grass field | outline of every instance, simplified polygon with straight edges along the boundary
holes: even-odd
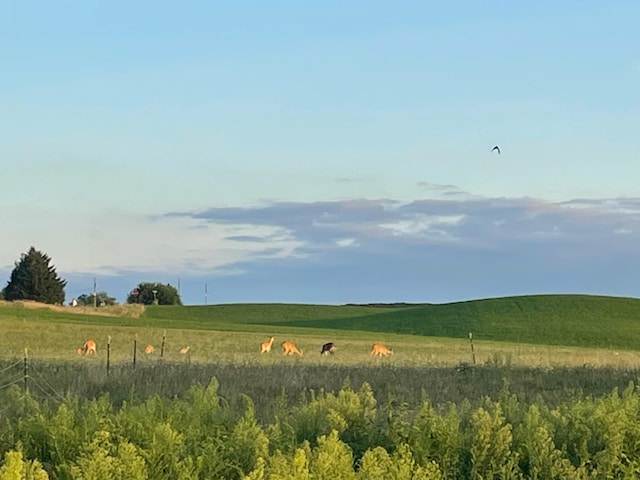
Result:
[[[106,361],[105,347],[111,337],[111,361],[133,362],[134,339],[137,345],[136,362],[158,362],[160,347],[165,335],[164,359],[177,361],[254,363],[265,364],[287,362],[352,365],[384,362],[395,365],[443,366],[474,362],[467,333],[473,332],[475,362],[484,363],[541,366],[577,365],[605,365],[624,368],[640,365],[640,354],[634,349],[640,338],[640,299],[575,295],[544,295],[489,299],[438,305],[364,306],[350,305],[341,306],[286,304],[240,304],[197,306],[150,306],[143,310],[136,305],[84,310],[67,307],[47,307],[24,303],[0,303],[0,324],[4,333],[0,338],[0,357],[21,357],[26,347],[32,357],[44,360]],[[78,358],[74,350],[88,337],[98,341],[98,355],[94,358]],[[285,339],[295,341],[305,354],[302,358],[279,356],[279,343]],[[382,341],[392,347],[396,355],[382,359],[373,359],[368,354],[372,343]],[[277,337],[271,354],[259,355],[259,343],[271,334]],[[319,356],[320,345],[329,340],[338,345],[336,354],[329,357]],[[141,352],[147,342],[156,346],[156,353],[146,356]],[[190,345],[189,356],[180,355],[177,350],[184,345]]]
[[[189,438],[188,462],[217,458],[223,450],[227,456],[219,467],[234,468],[233,452],[246,452],[244,439],[268,438],[269,448],[287,445],[292,449],[305,439],[318,446],[330,427],[340,426],[340,438],[354,453],[353,469],[366,450],[383,445],[392,453],[399,442],[412,441],[415,456],[432,450],[434,437],[424,428],[438,426],[437,431],[466,441],[451,450],[445,441],[441,450],[457,462],[446,478],[471,478],[478,438],[486,451],[494,451],[498,431],[513,431],[521,443],[513,444],[514,453],[530,447],[539,458],[562,458],[564,467],[575,470],[588,463],[594,473],[617,461],[604,459],[601,446],[612,432],[629,439],[619,458],[636,458],[637,431],[633,428],[637,407],[640,354],[635,349],[639,323],[640,299],[556,295],[482,300],[443,305],[343,306],[276,304],[253,304],[169,307],[121,306],[95,309],[45,306],[26,303],[0,303],[0,392],[1,452],[26,444],[28,458],[40,458],[55,478],[75,479],[64,469],[71,465],[90,471],[83,453],[95,448],[95,434],[130,439],[146,423],[154,440],[171,433],[158,447],[143,434],[135,445],[145,456],[149,475],[138,478],[179,478],[158,475],[155,458],[169,458],[176,450],[172,439]],[[241,469],[222,475],[203,472],[181,478],[241,478],[256,465],[246,461]],[[304,351],[304,356],[282,357],[278,344],[285,339],[292,340]],[[372,344],[379,340],[395,350],[392,356],[375,359],[368,354]],[[76,349],[87,337],[97,340],[97,355],[77,356]],[[524,428],[539,433],[542,421],[554,426],[542,430],[543,448],[530,444],[531,437]],[[260,354],[259,342],[272,335],[276,337],[272,352]],[[320,346],[330,340],[338,346],[335,355],[320,356]],[[214,455],[201,455],[216,431],[220,437]],[[206,385],[217,385],[215,398],[203,394]],[[543,447],[551,442],[563,447],[552,455]],[[489,434],[473,434],[481,419]],[[459,412],[460,423],[449,423],[449,412]],[[142,351],[149,342],[157,348],[148,356]],[[519,468],[528,473],[533,470],[525,460]],[[548,474],[544,478],[588,478]],[[183,344],[191,348],[187,355],[178,353]],[[366,422],[361,418],[364,412],[375,412]],[[126,424],[132,428],[123,434],[117,429]],[[61,439],[66,439],[67,447],[60,450]],[[473,333],[473,351],[467,334]],[[87,478],[112,478],[105,474]],[[26,422],[25,409],[32,409]]]

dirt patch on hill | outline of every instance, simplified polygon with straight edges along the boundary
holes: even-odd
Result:
[[[0,306],[10,306],[26,308],[41,309],[46,309],[59,312],[106,316],[114,316],[138,318],[144,313],[145,306],[138,304],[128,304],[96,307],[78,306],[51,305],[32,301],[25,300],[23,301],[15,301],[11,302],[5,301],[0,301]]]

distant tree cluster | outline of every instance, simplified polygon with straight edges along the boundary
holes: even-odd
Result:
[[[78,305],[83,306],[111,306],[117,304],[117,300],[113,297],[109,296],[107,292],[103,291],[100,291],[95,293],[95,300],[93,293],[89,293],[80,295],[76,300]]]
[[[127,303],[150,305],[154,304],[163,305],[182,305],[179,293],[176,288],[169,284],[156,283],[152,282],[142,282],[130,292],[127,299]]]
[[[37,250],[32,246],[27,252],[22,254],[10,276],[10,280],[0,292],[0,299],[11,301],[20,300],[31,300],[47,304],[64,304],[67,281],[62,279],[58,276],[49,256]],[[149,282],[143,282],[131,291],[127,298],[127,303],[135,303],[147,305],[155,304],[162,305],[182,305],[181,299],[177,289],[169,284]],[[106,306],[118,304],[116,299],[103,291],[92,293],[82,294],[74,301],[72,305],[91,306]]]

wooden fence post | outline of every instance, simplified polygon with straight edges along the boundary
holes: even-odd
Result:
[[[107,344],[107,354],[106,369],[107,377],[109,377],[110,373],[110,349],[111,341],[111,337],[109,334]]]
[[[137,341],[137,332],[134,336],[133,355],[133,366],[135,369],[136,363],[136,359]]]
[[[166,329],[164,329],[163,334],[161,347],[160,358],[163,358],[164,350],[165,346],[166,334]]]
[[[476,360],[475,355],[473,341],[473,336],[471,332],[469,332],[469,338],[472,356],[472,360],[474,365],[476,364]]]

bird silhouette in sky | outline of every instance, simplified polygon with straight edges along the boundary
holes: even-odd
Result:
[[[499,147],[499,145],[498,147],[497,145],[493,147],[491,151],[494,152],[492,151],[497,151],[499,155],[500,153],[501,155],[501,151]]]

